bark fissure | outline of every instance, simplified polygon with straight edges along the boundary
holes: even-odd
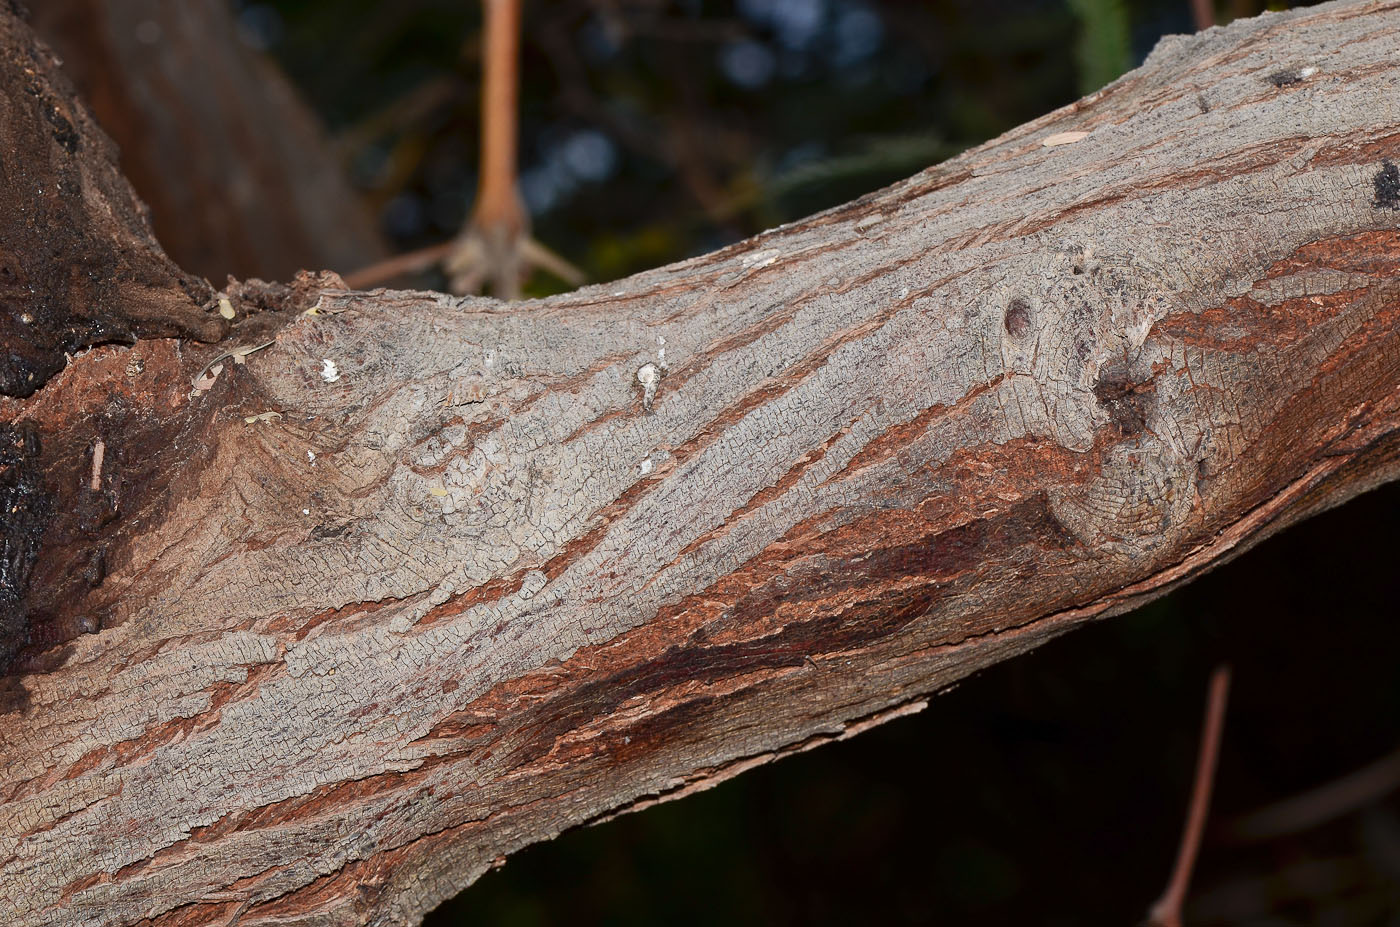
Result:
[[[191,351],[174,339],[87,350],[26,399],[0,398],[12,450],[0,446],[0,493],[33,487],[57,529],[6,529],[0,608],[38,629],[4,681],[0,738],[0,919],[20,925],[192,924],[237,915],[241,924],[405,924],[527,843],[697,789],[904,712],[976,670],[1162,594],[1290,524],[1400,473],[1400,235],[1396,231],[1395,4],[1329,4],[1163,42],[1142,68],[1096,94],[882,192],[705,257],[562,297],[512,306],[435,294],[346,291],[333,274],[229,288],[250,306],[230,344],[271,344],[192,391],[191,378],[227,345]],[[45,158],[91,158],[90,175],[116,177],[77,108],[73,152],[35,109]],[[1071,145],[1043,142],[1071,129],[1090,133]],[[9,17],[5,42],[28,41]]]

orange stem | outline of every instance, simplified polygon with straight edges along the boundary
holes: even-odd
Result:
[[[519,210],[516,191],[518,78],[521,17],[521,0],[483,0],[485,19],[485,54],[482,105],[481,167],[474,218],[478,226],[516,219]]]
[[[1208,813],[1224,720],[1230,680],[1230,668],[1222,664],[1213,671],[1209,686],[1206,712],[1190,806],[1174,870],[1166,890],[1150,911],[1149,923],[1158,927],[1182,927],[1182,911]]]
[[[1215,18],[1213,4],[1213,0],[1191,0],[1191,5],[1194,23],[1196,30],[1201,31],[1215,25]]]

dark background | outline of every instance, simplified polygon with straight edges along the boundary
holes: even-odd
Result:
[[[1316,828],[1259,843],[1233,841],[1228,825],[1242,814],[1361,767],[1400,746],[1400,583],[1396,569],[1400,490],[1392,486],[1299,527],[1154,606],[1092,627],[964,683],[917,716],[741,776],[707,793],[529,848],[434,914],[428,924],[1131,924],[1141,919],[1169,874],[1188,798],[1207,675],[1218,661],[1229,661],[1235,677],[1210,832],[1196,873],[1189,924],[1400,924],[1400,805],[1393,792]],[[537,237],[602,281],[705,251],[875,189],[1070,101],[1139,62],[1162,33],[1193,31],[1187,0],[1123,4],[1114,0],[938,0],[922,3],[792,0],[629,2],[622,0],[532,0],[526,4],[522,88],[521,184]],[[344,165],[396,251],[446,240],[461,227],[475,186],[480,10],[471,0],[281,0],[237,6],[242,39],[276,57],[327,124]],[[1220,19],[1260,12],[1257,1],[1216,4]],[[530,292],[553,292],[560,284],[537,276]],[[430,272],[409,284],[438,288],[444,281]]]

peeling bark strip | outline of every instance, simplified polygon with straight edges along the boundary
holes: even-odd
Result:
[[[1400,4],[1332,4],[1163,41],[1143,67],[1098,93],[887,190],[707,257],[520,308],[429,294],[309,290],[271,344],[190,397],[188,383],[219,351],[144,341],[146,385],[131,400],[161,412],[185,462],[157,504],[99,527],[105,572],[85,593],[46,599],[58,624],[101,613],[102,631],[25,655],[0,735],[0,920],[16,925],[407,924],[519,848],[572,826],[689,792],[773,757],[873,724],[978,669],[1156,596],[1290,523],[1400,474],[1400,228],[1389,200],[1399,152]],[[104,482],[124,478],[119,434],[84,434],[83,403],[103,403],[129,351],[107,347],[79,357],[33,398],[0,404],[6,422],[61,420],[70,447],[105,440]],[[42,548],[29,596],[54,588]],[[77,455],[68,480],[89,478],[91,453]]]

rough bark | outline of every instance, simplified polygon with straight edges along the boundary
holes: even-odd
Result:
[[[275,64],[242,43],[227,0],[122,0],[46,0],[33,5],[33,28],[63,57],[64,71],[120,148],[122,170],[151,209],[156,235],[183,269],[220,283],[230,275],[285,279],[306,266],[347,272],[382,259],[385,250],[371,219],[351,189],[318,121]]]
[[[0,733],[0,918],[19,924],[407,924],[520,847],[580,824],[700,789],[752,766],[921,707],[930,693],[1085,622],[1132,608],[1306,516],[1400,472],[1400,221],[1398,4],[1373,0],[1278,14],[1163,42],[1143,66],[1102,91],[892,188],[709,256],[558,298],[515,306],[422,293],[343,291],[330,276],[234,290],[234,334],[214,348],[163,338],[87,350],[29,399],[0,399],[0,417],[40,432],[27,474],[51,512],[24,596],[39,638],[17,660]],[[271,340],[261,351],[190,388],[219,350]],[[100,494],[103,518],[76,523],[84,493]]]
[[[0,395],[29,395],[64,365],[64,354],[103,341],[178,334],[216,339],[222,330],[218,317],[208,318],[199,305],[211,295],[207,284],[172,265],[151,236],[144,209],[114,165],[112,148],[56,69],[57,61],[7,14],[0,24],[0,66],[6,79],[0,109],[0,273]]]

